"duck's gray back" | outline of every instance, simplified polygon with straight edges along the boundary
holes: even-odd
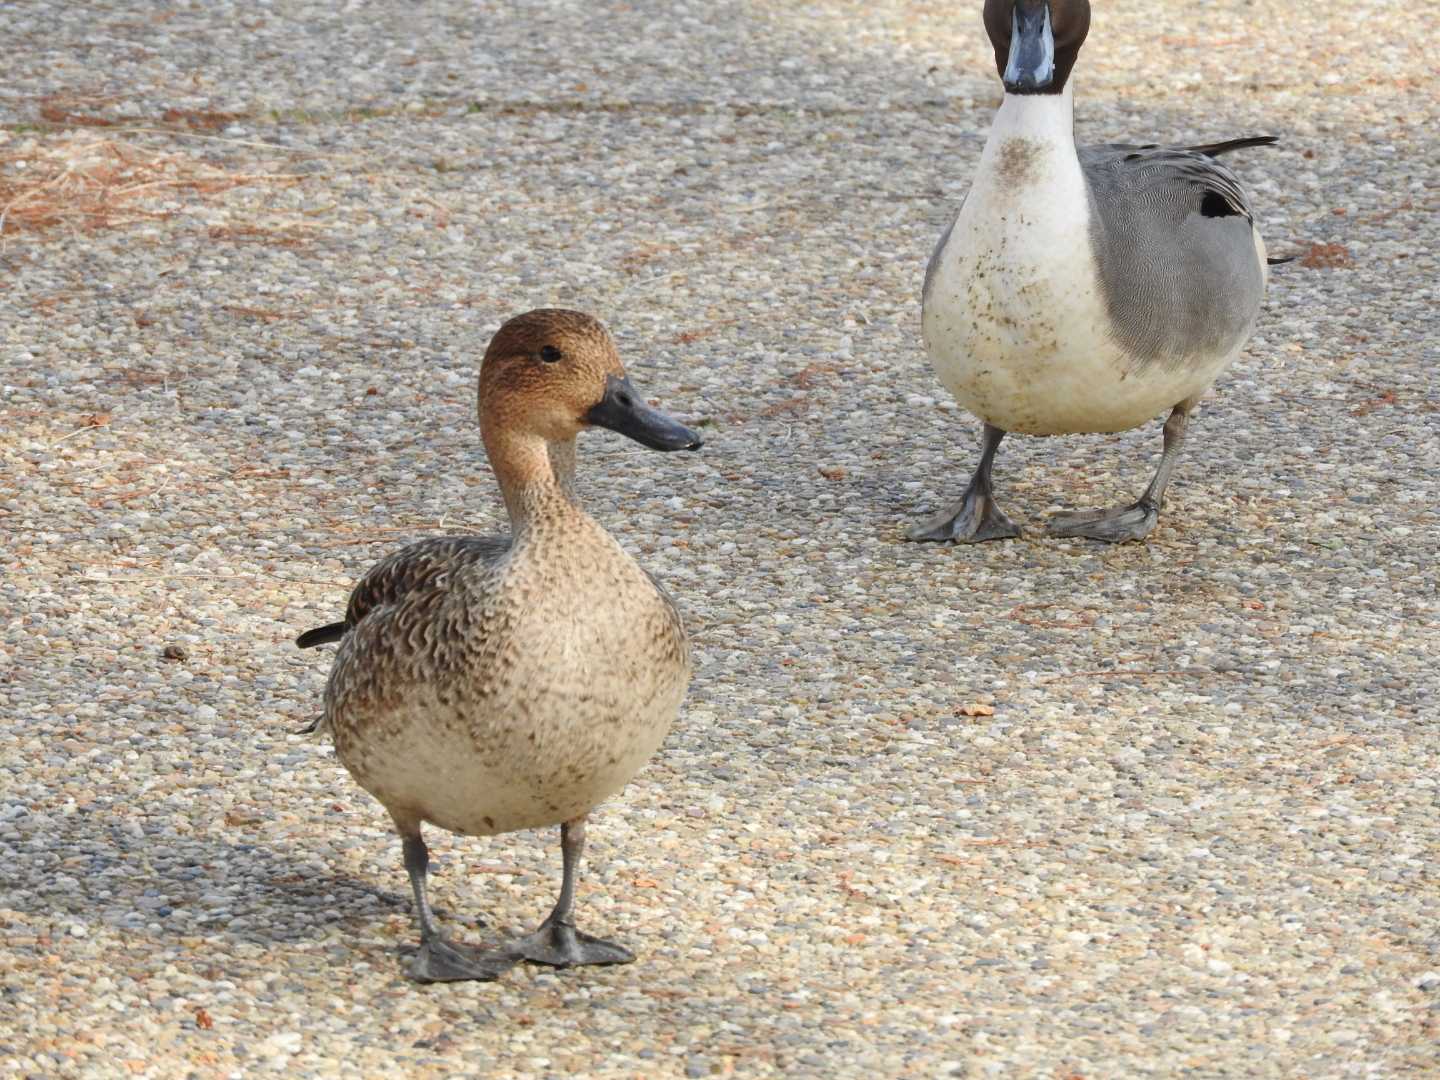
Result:
[[[1103,294],[1117,342],[1141,365],[1185,366],[1234,352],[1244,343],[1254,325],[1264,292],[1263,257],[1257,247],[1250,205],[1233,172],[1209,156],[1188,149],[1110,144],[1083,148],[1078,152],[1091,198],[1091,235]]]

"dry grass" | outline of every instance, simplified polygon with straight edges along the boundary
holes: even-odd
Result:
[[[1350,268],[1354,266],[1354,260],[1348,248],[1338,243],[1312,243],[1300,260],[1300,265],[1313,269]]]
[[[68,131],[20,140],[0,135],[0,239],[66,227],[76,231],[93,231],[174,215],[177,193],[202,201],[243,185],[298,182],[303,177],[288,174],[235,172],[180,151],[163,151],[120,136],[89,131]]]

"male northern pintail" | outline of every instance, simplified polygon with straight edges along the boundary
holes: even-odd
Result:
[[[632,961],[627,949],[576,931],[571,913],[586,814],[629,781],[659,746],[676,716],[691,673],[690,649],[680,616],[670,597],[578,503],[574,492],[575,436],[590,425],[609,428],[656,450],[698,449],[697,434],[645,403],[630,383],[606,328],[588,314],[538,309],[502,325],[485,354],[479,378],[478,411],[483,442],[503,495],[513,534],[505,538],[444,537],[414,543],[377,563],[352,591],[345,620],[300,635],[300,647],[340,640],[318,727],[331,733],[338,756],[358,783],[386,806],[401,837],[422,939],[410,971],[420,982],[494,978],[522,959],[560,966]],[[471,950],[442,936],[427,899],[425,821],[464,835],[486,835],[560,824],[564,879],[555,909],[535,933],[493,951]]]
[[[960,501],[910,531],[911,539],[974,542],[1020,535],[993,499],[990,471],[996,450],[1007,431],[1043,435],[1130,430],[1169,409],[1159,467],[1145,492],[1129,507],[1061,513],[1050,522],[1052,534],[1115,541],[1142,539],[1154,528],[1194,404],[1237,356],[1254,327],[1267,282],[1267,260],[1248,200],[1235,175],[1214,157],[1227,151],[1276,141],[1259,136],[1194,147],[1105,145],[1076,149],[1073,133],[1073,90],[1068,78],[1090,23],[1088,0],[986,0],[983,17],[1005,90],[970,190],[931,258],[923,290],[923,337],[932,363],[955,399],[984,422],[981,460]]]

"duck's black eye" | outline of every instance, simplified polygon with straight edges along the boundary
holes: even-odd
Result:
[[[555,363],[560,361],[563,355],[560,349],[552,345],[544,345],[539,352],[540,359],[546,363]]]

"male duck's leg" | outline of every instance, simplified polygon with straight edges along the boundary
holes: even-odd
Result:
[[[635,958],[631,952],[620,945],[590,936],[575,929],[572,913],[577,870],[584,844],[586,820],[584,816],[562,824],[561,830],[563,873],[561,892],[554,909],[537,931],[508,945],[504,951],[516,957],[560,967],[600,964],[618,964],[632,962]]]
[[[421,934],[421,945],[411,964],[410,975],[421,983],[470,980],[487,981],[496,979],[516,963],[518,959],[503,953],[488,953],[464,948],[446,939],[440,930],[429,903],[427,891],[428,851],[421,835],[419,823],[409,824],[409,831],[402,831],[405,867],[410,877]]]
[[[1109,510],[1088,510],[1057,513],[1049,520],[1050,535],[1066,537],[1084,537],[1110,542],[1144,539],[1155,527],[1168,485],[1185,438],[1190,410],[1193,406],[1194,398],[1175,406],[1163,427],[1163,451],[1156,473],[1138,500],[1127,506]]]
[[[1020,529],[996,506],[991,485],[991,469],[996,452],[1006,432],[985,423],[983,435],[981,459],[960,501],[908,531],[908,539],[919,541],[952,541],[968,543],[1021,536]]]

